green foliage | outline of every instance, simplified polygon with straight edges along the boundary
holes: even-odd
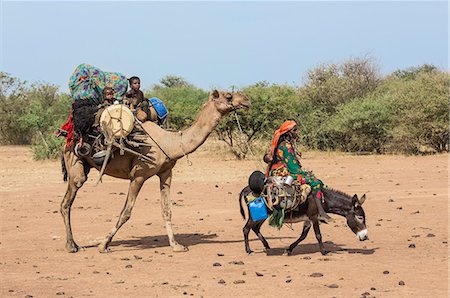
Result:
[[[450,75],[432,65],[424,65],[396,71],[384,77],[379,74],[373,60],[366,58],[356,58],[337,64],[323,64],[309,71],[305,85],[301,87],[260,82],[242,89],[253,104],[249,110],[240,110],[225,117],[216,129],[219,138],[228,144],[232,152],[239,158],[244,158],[251,152],[259,154],[268,147],[273,133],[284,120],[293,119],[299,123],[299,143],[303,146],[323,150],[340,150],[350,152],[370,152],[383,153],[394,152],[410,154],[419,154],[423,152],[444,152],[449,150],[449,103]],[[56,86],[43,83],[31,85],[0,71],[0,144],[32,144],[35,159],[56,158],[65,139],[56,137],[54,133],[67,119],[72,101],[69,95],[59,93]],[[169,109],[169,116],[164,128],[180,130],[192,125],[209,93],[193,85],[181,77],[170,75],[163,78],[146,93],[147,97],[160,97]]]
[[[56,129],[66,120],[69,113],[71,102],[71,98],[67,95],[57,93],[58,89],[56,86],[45,84],[37,84],[30,86],[16,78],[14,78],[5,73],[1,73],[0,110],[0,144],[32,144],[34,152],[35,158],[48,158],[55,157],[55,152],[59,151],[62,141],[58,140],[53,136]]]
[[[208,93],[205,91],[194,86],[180,78],[176,79],[177,77],[171,77],[171,81],[179,82],[176,84],[166,84],[163,78],[162,85],[156,85],[150,90],[146,94],[147,97],[158,97],[163,101],[169,111],[168,119],[165,125],[168,128],[176,130],[180,130],[190,125],[194,122],[201,107],[208,97]]]
[[[244,94],[250,99],[251,103],[250,109],[237,111],[237,121],[234,112],[223,119],[217,128],[219,138],[227,143],[230,147],[233,153],[239,158],[244,158],[254,146],[253,143],[261,138],[270,139],[275,129],[283,122],[288,119],[297,119],[299,115],[298,98],[297,89],[291,86],[274,84],[270,85],[266,82],[261,82],[243,89]],[[243,131],[241,133],[237,123],[238,119]]]
[[[193,85],[188,82],[183,78],[178,76],[170,75],[168,75],[166,76],[160,80],[160,84],[159,86],[157,85],[154,87],[159,88],[157,87],[163,88],[167,88],[186,87],[192,87]]]
[[[325,130],[326,137],[333,143],[325,149],[336,149],[349,152],[361,152],[359,151],[382,153],[385,145],[389,137],[389,132],[392,125],[393,116],[388,107],[378,98],[369,97],[362,100],[356,100],[346,104],[339,106],[335,114],[331,117],[327,123]]]
[[[448,73],[440,71],[434,70],[417,72],[413,77],[409,76],[401,78],[389,77],[380,88],[379,93],[384,105],[388,107],[393,119],[392,129],[390,132],[390,142],[387,144],[389,151],[392,151],[415,154],[420,152],[429,150],[439,152],[448,151],[449,129],[449,99],[450,77]]]
[[[338,65],[336,64],[323,64],[307,72],[307,82],[300,90],[300,98],[314,106],[320,106],[322,110],[329,114],[333,114],[338,105],[351,101],[356,98],[362,98],[374,90],[379,84],[380,76],[374,63],[370,58],[355,58]]]
[[[38,133],[38,138],[32,145],[33,157],[35,160],[54,159],[58,158],[61,153],[61,149],[66,139],[57,137],[55,134],[46,134],[45,136]]]
[[[32,138],[32,133],[23,127],[19,118],[25,111],[27,103],[27,83],[2,72],[0,74],[1,87],[0,94],[0,144],[29,144]]]

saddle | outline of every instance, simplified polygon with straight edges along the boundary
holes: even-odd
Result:
[[[300,182],[293,180],[292,176],[281,177],[275,176],[268,177],[264,186],[263,196],[265,199],[267,207],[272,211],[275,207],[284,209],[284,213],[293,210],[306,201],[308,195],[311,191],[311,187],[307,184],[300,184]]]

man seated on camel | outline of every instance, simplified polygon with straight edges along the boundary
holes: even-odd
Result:
[[[295,141],[297,138],[297,123],[294,121],[285,121],[274,134],[270,150],[270,153],[264,156],[264,161],[269,164],[267,171],[266,176],[275,176],[282,177],[291,176],[301,184],[308,184],[311,188],[311,192],[319,212],[319,220],[326,222],[332,221],[332,218],[327,215],[322,206],[322,197],[323,195],[321,189],[324,185],[322,181],[316,178],[315,175],[310,172],[303,170],[299,160],[301,155],[297,153],[295,146]]]

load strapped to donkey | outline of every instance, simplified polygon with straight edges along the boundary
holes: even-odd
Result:
[[[255,170],[249,178],[249,187],[252,193],[245,198],[250,211],[250,215],[254,221],[265,220],[268,216],[266,208],[269,209],[270,213],[269,225],[279,228],[283,225],[284,218],[284,214],[294,210],[306,201],[308,195],[311,191],[311,187],[307,184],[301,184],[291,176],[280,177],[274,176],[265,177],[263,173]]]
[[[91,159],[100,169],[100,174],[97,183],[100,181],[107,164],[117,150],[121,156],[126,152],[133,154],[143,160],[152,161],[143,154],[141,148],[150,146],[143,141],[151,136],[143,128],[141,124],[146,121],[146,117],[138,117],[140,110],[131,109],[123,103],[122,99],[127,91],[128,85],[128,80],[123,74],[116,72],[105,72],[96,67],[86,64],[81,64],[76,68],[69,81],[70,92],[74,100],[70,117],[62,127],[62,131],[66,131],[66,148],[73,148],[76,155],[82,158]],[[161,100],[157,98],[148,99],[152,114],[157,115],[157,119],[149,119],[161,125],[166,119],[168,112]],[[104,98],[105,89],[113,93],[113,102],[107,102]]]

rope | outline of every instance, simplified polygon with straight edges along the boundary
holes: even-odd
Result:
[[[170,157],[161,147],[152,137],[142,126],[142,122],[138,119],[135,116],[135,119],[139,125],[142,131],[151,139],[164,154],[169,160],[173,160]]]
[[[186,156],[187,160],[187,162],[188,166],[192,166],[193,163],[190,160],[188,154],[186,154],[184,150],[183,145],[182,139],[183,133],[182,131],[179,131],[180,137],[180,147],[182,151],[184,156]]]

